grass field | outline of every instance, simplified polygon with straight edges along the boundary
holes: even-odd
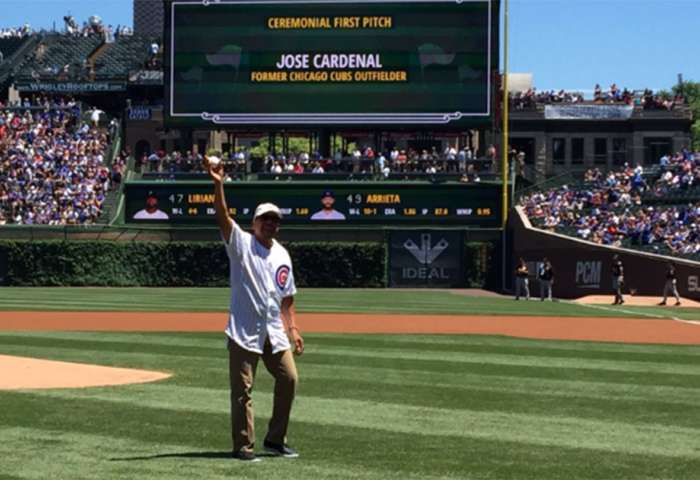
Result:
[[[80,389],[0,391],[0,480],[142,478],[161,480],[198,478],[303,479],[591,479],[699,479],[700,466],[700,347],[530,340],[487,336],[306,334],[307,352],[297,360],[301,380],[288,441],[301,452],[302,459],[288,460],[267,457],[253,465],[231,460],[226,350],[222,333],[0,332],[0,354],[16,355],[172,372],[172,378],[152,384]],[[468,297],[441,291],[428,292],[377,290],[304,290],[298,296],[298,311],[397,313],[610,316],[617,312],[564,303],[516,302],[510,299]],[[228,289],[46,289],[0,288],[0,310],[225,311],[227,306]],[[254,394],[258,441],[262,440],[271,409],[272,381],[261,364]],[[630,308],[618,316],[669,315],[698,319],[695,309]]]
[[[230,447],[226,357],[222,334],[54,333],[0,332],[0,353],[170,371],[176,375],[163,382],[132,386],[0,393],[0,479],[150,478],[154,479],[221,478],[282,479],[298,478],[339,479],[612,479],[696,479],[700,470],[700,349],[693,347],[649,346],[541,341],[469,336],[351,335],[307,335],[307,353],[297,361],[302,381],[292,417],[290,441],[303,455],[295,460],[264,458],[260,464],[243,464],[227,459]],[[271,380],[261,367],[254,396],[260,442],[271,407]]]
[[[695,308],[651,307],[594,307],[565,302],[515,301],[511,298],[470,297],[443,290],[430,291],[373,289],[301,289],[296,299],[297,311],[302,312],[322,312],[427,314],[560,316],[662,318],[678,318],[688,320],[700,320],[700,309]],[[229,290],[225,288],[35,288],[9,287],[0,289],[0,310],[89,311],[224,311],[228,310]]]

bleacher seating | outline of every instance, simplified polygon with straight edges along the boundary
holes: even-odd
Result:
[[[105,43],[103,37],[98,35],[86,37],[50,34],[44,36],[38,44],[22,63],[15,73],[16,78],[22,81],[51,80],[126,80],[130,72],[144,68],[149,58],[149,46],[155,40],[151,37],[139,36],[121,36],[112,43]],[[21,42],[26,39],[6,39]],[[7,59],[8,54],[1,50]]]
[[[95,67],[96,79],[112,79],[126,76],[130,71],[142,69],[149,57],[148,47],[152,43],[153,39],[141,36],[125,36],[119,38],[113,43],[105,44],[104,48],[100,51],[95,60]]]
[[[18,78],[22,80],[50,79],[54,80],[58,77],[65,76],[69,79],[78,78],[85,74],[85,63],[92,52],[96,50],[103,41],[100,37],[95,36],[89,37],[78,37],[58,35],[46,35],[32,53],[30,57],[18,74]]]
[[[584,180],[569,183],[552,188],[533,188],[520,201],[533,226],[588,240],[597,243],[620,247],[635,248],[656,253],[694,258],[700,258],[700,164],[700,152],[683,151],[661,159],[659,166],[648,169],[626,166],[621,170],[604,174],[597,170],[589,170]]]
[[[5,60],[9,59],[22,45],[27,39],[27,37],[22,38],[15,37],[11,38],[0,38],[0,50],[4,59]]]

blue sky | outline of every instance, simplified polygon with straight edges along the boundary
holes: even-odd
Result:
[[[534,85],[539,89],[592,90],[596,82],[606,89],[614,81],[621,87],[636,89],[647,88],[669,88],[676,83],[677,73],[682,73],[686,79],[700,81],[700,66],[694,46],[699,35],[700,13],[700,0],[510,0],[510,72],[534,74]],[[1,11],[0,26],[16,26],[28,21],[33,27],[62,28],[62,17],[69,12],[81,22],[94,14],[101,16],[106,23],[132,25],[132,0],[0,0]]]

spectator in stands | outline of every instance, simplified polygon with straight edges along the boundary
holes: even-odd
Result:
[[[95,128],[99,127],[100,117],[105,112],[96,107],[92,109],[90,116],[93,128],[94,127]]]
[[[283,171],[282,162],[278,161],[276,161],[271,169],[271,173],[279,174],[283,173]]]
[[[358,173],[360,172],[361,164],[361,160],[362,154],[360,150],[356,148],[352,153],[352,172],[354,173]]]
[[[379,173],[383,172],[386,164],[386,158],[382,152],[380,152],[378,156],[375,159],[375,173]]]
[[[152,172],[156,172],[160,170],[160,159],[157,153],[156,152],[152,152],[151,154],[147,156],[147,162],[149,166],[149,171]]]

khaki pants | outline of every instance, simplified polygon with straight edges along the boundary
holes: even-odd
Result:
[[[292,404],[298,379],[295,363],[291,350],[287,350],[273,354],[270,342],[267,339],[262,355],[244,349],[229,339],[228,343],[229,357],[229,363],[232,434],[234,452],[241,450],[253,451],[255,442],[254,421],[254,415],[251,396],[258,361],[261,356],[265,366],[275,380],[273,410],[266,437],[268,441],[278,444],[286,444],[286,436]]]

